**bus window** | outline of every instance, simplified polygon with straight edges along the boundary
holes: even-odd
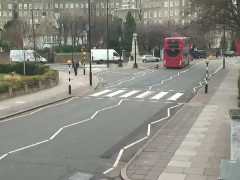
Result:
[[[176,57],[180,54],[180,50],[178,49],[167,49],[166,52],[169,57]]]

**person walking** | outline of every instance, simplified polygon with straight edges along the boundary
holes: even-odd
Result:
[[[72,67],[74,70],[75,76],[77,76],[77,72],[79,67],[79,64],[75,59],[73,63],[72,62]]]

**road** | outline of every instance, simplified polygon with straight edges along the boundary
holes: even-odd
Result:
[[[69,179],[77,180],[77,175],[81,176],[81,180],[86,180],[92,177],[96,179],[104,177],[103,173],[110,172],[125,164],[145,141],[147,134],[151,136],[160,128],[186,103],[194,96],[204,81],[206,65],[203,60],[194,60],[190,65],[182,69],[149,68],[141,69],[119,69],[113,68],[102,71],[98,71],[97,76],[101,79],[102,83],[100,87],[96,90],[78,97],[73,98],[55,105],[34,111],[18,116],[0,122],[0,180],[67,180]],[[212,60],[209,65],[209,72],[210,78],[221,66],[223,61],[219,60]],[[238,58],[228,58],[226,63],[236,62]],[[152,122],[152,128],[146,125]]]

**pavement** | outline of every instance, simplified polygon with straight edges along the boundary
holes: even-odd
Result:
[[[77,75],[79,76],[73,76],[73,71],[71,75],[71,81],[72,93],[73,94],[69,95],[68,90],[68,80],[69,76],[68,73],[64,72],[59,72],[59,84],[55,87],[34,93],[26,95],[8,99],[4,100],[1,101],[0,110],[0,119],[10,114],[13,114],[28,109],[32,109],[33,107],[37,107],[44,104],[44,105],[61,100],[69,98],[72,96],[85,93],[95,89],[99,84],[99,81],[97,77],[93,76],[93,86],[89,86],[89,76]]]
[[[120,178],[120,169],[125,166],[145,143],[157,133],[160,129],[164,129],[165,136],[169,136],[167,133],[175,131],[175,126],[180,120],[171,120],[179,110],[188,106],[197,117],[202,110],[209,100],[208,95],[200,98],[203,104],[188,104],[197,94],[199,89],[204,85],[205,70],[206,66],[203,59],[193,61],[189,66],[182,69],[168,69],[161,67],[158,69],[154,69],[154,64],[146,63],[147,68],[142,69],[114,68],[114,67],[95,72],[94,76],[98,77],[100,84],[97,89],[80,95],[80,94],[61,102],[57,103],[0,121],[0,180],[10,180],[67,180],[84,179],[84,180],[105,178],[110,179]],[[213,60],[209,66],[209,70],[212,80],[220,75],[221,71],[215,76],[213,75],[221,68],[222,60]],[[230,63],[236,63],[239,59],[230,57],[227,61],[227,70],[230,70]],[[210,86],[209,95],[213,91],[217,91],[217,83]],[[190,116],[189,109],[178,113],[185,117]],[[180,145],[184,138],[182,135],[182,139],[173,144],[173,148],[177,149],[176,144]],[[171,159],[175,152],[171,152],[171,154],[165,154],[164,157]],[[181,132],[187,134],[191,125]],[[158,170],[158,176],[162,173]],[[156,149],[152,148],[151,152]]]
[[[225,70],[221,70],[209,83],[210,86],[208,94],[205,94],[204,89],[200,90],[196,96],[178,113],[162,128],[141,148],[122,170],[122,177],[126,180],[177,180],[217,180],[219,176],[221,160],[224,159],[230,159],[230,144],[231,120],[228,111],[230,109],[238,109],[237,102],[238,93],[237,82],[240,64],[233,64]]]

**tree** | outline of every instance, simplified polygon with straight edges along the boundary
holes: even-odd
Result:
[[[126,19],[126,22],[124,26],[123,35],[123,46],[124,50],[128,51],[126,52],[131,52],[132,47],[132,43],[133,33],[136,33],[136,23],[134,18],[131,13],[132,12],[128,12]]]

